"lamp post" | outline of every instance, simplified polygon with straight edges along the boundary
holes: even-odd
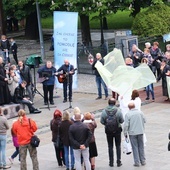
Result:
[[[6,34],[5,23],[4,22],[3,9],[3,5],[2,0],[0,0],[0,35],[5,34]]]
[[[36,4],[37,16],[38,24],[39,34],[40,42],[41,56],[43,61],[44,61],[45,55],[44,44],[42,30],[41,22],[40,13],[39,4],[37,0],[36,0]]]

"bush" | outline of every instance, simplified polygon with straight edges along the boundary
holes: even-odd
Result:
[[[136,16],[133,22],[132,27],[132,33],[138,35],[142,37],[153,36],[159,36],[170,32],[170,7],[164,4],[156,4],[158,5],[151,6],[145,10],[142,11],[138,14]]]

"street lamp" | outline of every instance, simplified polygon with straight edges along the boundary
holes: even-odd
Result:
[[[37,16],[38,24],[39,34],[40,42],[41,56],[43,61],[44,61],[45,55],[44,44],[42,30],[41,22],[40,13],[39,4],[37,0],[36,0],[36,4]]]

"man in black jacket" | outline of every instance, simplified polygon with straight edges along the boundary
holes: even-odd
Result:
[[[74,69],[75,71],[73,64],[72,66],[66,58],[64,61],[64,64],[56,71],[60,72],[63,71],[64,76],[65,74],[65,79],[63,83],[63,92],[64,98],[63,103],[67,102],[67,86],[69,90],[69,101],[72,102],[72,87],[73,79]]]
[[[102,59],[102,57],[100,53],[97,53],[96,55],[96,59],[92,65],[92,69],[95,70],[96,79],[96,83],[98,90],[98,97],[95,99],[97,100],[102,98],[102,91],[101,86],[102,84],[105,94],[105,101],[108,97],[108,89],[105,83],[100,75],[98,71],[95,67],[95,63],[96,65],[97,61],[100,61],[104,66],[104,59]]]
[[[84,163],[85,163],[86,170],[91,170],[91,166],[89,160],[89,143],[91,139],[92,135],[91,131],[90,130],[87,125],[82,122],[81,121],[81,114],[75,114],[75,123],[70,126],[69,131],[69,136],[73,149],[75,160],[75,168],[76,170],[80,170],[81,168],[81,155],[82,153]]]
[[[27,82],[26,89],[28,94],[31,101],[33,102],[33,98],[32,85],[33,84],[32,80],[32,76],[30,70],[30,68],[23,63],[24,62],[20,60],[18,63],[20,76],[21,76],[22,81],[26,81]]]
[[[27,105],[29,110],[30,114],[34,114],[41,113],[41,111],[38,111],[40,110],[34,108],[34,106],[33,106],[31,101],[29,100],[25,94],[26,86],[27,85],[26,81],[22,81],[22,83],[15,89],[14,96],[14,103],[19,103]]]

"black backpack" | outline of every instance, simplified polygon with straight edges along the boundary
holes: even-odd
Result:
[[[116,108],[114,111],[109,111],[105,110],[107,115],[106,119],[105,128],[105,132],[108,133],[116,133],[117,132],[119,128],[119,124],[116,116],[117,110]]]

